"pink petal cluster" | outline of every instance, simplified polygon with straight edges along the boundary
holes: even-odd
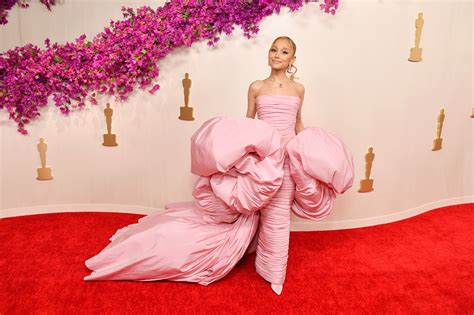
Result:
[[[82,109],[87,101],[97,106],[97,95],[104,94],[114,95],[117,101],[125,101],[136,86],[143,90],[148,88],[159,74],[158,61],[174,49],[181,46],[190,46],[194,42],[205,39],[210,47],[218,42],[222,33],[231,34],[236,24],[241,27],[245,37],[250,38],[259,31],[258,25],[263,18],[277,12],[285,5],[293,12],[309,1],[297,0],[278,0],[194,1],[171,0],[155,10],[147,6],[135,9],[122,7],[123,20],[111,21],[109,26],[89,41],[84,34],[72,42],[51,45],[49,38],[45,40],[46,49],[42,49],[30,44],[0,53],[0,109],[6,109],[9,113],[9,118],[17,122],[19,133],[28,134],[25,125],[40,115],[40,108],[46,106],[50,97],[65,116],[73,109]],[[324,12],[334,14],[339,0],[325,0],[321,7]],[[161,87],[156,83],[148,91],[153,94]]]
[[[15,4],[18,4],[20,7],[25,8],[29,7],[29,5],[26,0],[0,0],[0,25],[3,25],[8,23],[8,12],[12,9]],[[46,6],[48,10],[51,10],[51,6],[56,4],[56,0],[40,0],[41,3]]]

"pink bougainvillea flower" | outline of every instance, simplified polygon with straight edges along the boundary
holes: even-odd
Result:
[[[25,8],[29,7],[29,5],[26,1],[28,0],[0,0],[0,25],[4,25],[8,23],[8,12],[12,9],[15,4],[18,4],[20,7]],[[51,6],[56,4],[56,0],[40,0],[41,3],[47,7],[47,9],[51,11]]]
[[[67,115],[73,110],[85,108],[87,101],[94,105],[98,104],[97,97],[104,94],[114,95],[117,101],[126,101],[129,95],[137,88],[144,90],[153,85],[148,91],[153,94],[161,87],[153,82],[159,75],[158,61],[176,48],[182,46],[191,46],[195,41],[206,40],[208,45],[213,46],[219,41],[222,33],[231,34],[235,26],[240,26],[245,37],[250,38],[259,31],[258,26],[262,19],[286,7],[293,11],[297,10],[307,2],[318,1],[289,0],[278,0],[212,1],[208,0],[192,1],[171,0],[155,10],[147,6],[136,9],[122,7],[123,20],[111,21],[110,25],[92,39],[88,39],[83,34],[73,42],[51,44],[49,39],[45,39],[45,50],[30,44],[0,53],[0,108],[9,111],[9,118],[15,121],[21,134],[27,134],[26,124],[40,116],[40,109],[46,106],[50,98],[63,114]],[[338,0],[325,0],[319,5],[325,13],[334,14],[338,6]],[[52,0],[46,0],[42,3],[55,4]]]

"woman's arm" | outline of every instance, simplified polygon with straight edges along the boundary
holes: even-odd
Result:
[[[251,118],[255,118],[256,114],[256,103],[255,99],[257,94],[258,88],[258,81],[255,81],[250,84],[248,91],[248,105],[246,117]]]
[[[295,133],[297,134],[303,130],[305,128],[302,121],[302,116],[301,111],[303,103],[305,91],[304,86],[300,84],[300,86],[298,86],[298,90],[301,100],[300,106],[298,111],[297,114],[295,128]]]

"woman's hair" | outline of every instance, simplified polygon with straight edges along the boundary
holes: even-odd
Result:
[[[273,41],[272,46],[277,40],[281,39],[285,39],[288,40],[291,44],[294,51],[293,54],[294,56],[296,53],[296,45],[292,39],[290,37],[286,36],[280,36],[278,37]]]

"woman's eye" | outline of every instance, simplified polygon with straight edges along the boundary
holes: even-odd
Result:
[[[289,53],[285,51],[284,54],[288,54]]]
[[[276,50],[275,49],[271,49],[270,51],[275,52]]]

